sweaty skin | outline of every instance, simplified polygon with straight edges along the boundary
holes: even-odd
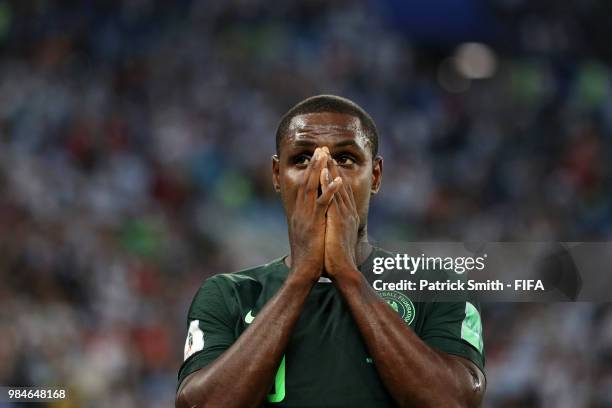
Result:
[[[358,119],[350,115],[334,113],[315,113],[296,116],[291,122],[288,135],[282,140],[278,157],[272,157],[273,185],[280,192],[287,220],[291,253],[286,262],[291,269],[284,284],[235,343],[210,365],[191,374],[183,381],[177,394],[176,408],[209,407],[229,408],[257,407],[262,403],[270,387],[282,355],[312,287],[323,273],[330,277],[348,306],[385,386],[399,407],[479,407],[484,393],[484,375],[470,360],[434,350],[422,341],[376,293],[356,267],[366,259],[373,247],[367,242],[367,218],[370,196],[378,191],[382,178],[382,157],[372,157],[369,141],[363,133]]]

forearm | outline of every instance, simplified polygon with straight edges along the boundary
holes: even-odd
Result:
[[[336,285],[346,302],[367,346],[374,360],[378,372],[386,387],[399,406],[437,406],[452,407],[469,405],[470,398],[464,376],[456,374],[464,369],[457,366],[457,362],[430,347],[421,340],[377,294],[371,287],[360,272],[347,274],[347,279],[337,280]]]
[[[185,379],[177,396],[176,408],[190,407],[221,407],[225,408],[238,407],[258,407],[268,392],[284,351],[313,283],[303,278],[297,273],[291,272],[283,285],[258,314],[253,322],[229,349],[210,365],[192,374]]]

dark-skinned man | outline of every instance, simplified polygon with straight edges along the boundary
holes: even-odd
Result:
[[[215,275],[206,281],[195,296],[188,314],[188,334],[185,346],[185,360],[180,370],[176,407],[240,407],[478,407],[484,392],[482,330],[476,302],[412,302],[410,292],[392,291],[376,292],[372,287],[372,263],[375,256],[393,256],[367,242],[367,219],[370,197],[378,191],[382,178],[382,158],[377,154],[378,138],[375,124],[365,111],[349,100],[331,95],[320,95],[302,101],[285,114],[277,130],[277,152],[272,161],[273,185],[281,196],[288,224],[290,255],[261,266],[235,273]]]

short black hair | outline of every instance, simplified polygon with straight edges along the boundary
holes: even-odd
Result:
[[[375,123],[369,114],[362,108],[354,102],[348,99],[334,95],[316,95],[303,100],[294,106],[285,113],[281,119],[276,132],[276,152],[279,153],[281,140],[287,134],[291,120],[295,117],[300,115],[312,113],[321,113],[325,112],[347,114],[355,117],[359,119],[361,127],[371,144],[372,157],[375,157],[378,151],[378,132]]]

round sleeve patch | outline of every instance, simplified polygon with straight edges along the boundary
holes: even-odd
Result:
[[[203,333],[199,326],[199,320],[194,320],[190,322],[190,323],[184,349],[184,360],[187,360],[190,356],[204,348],[204,342]]]

